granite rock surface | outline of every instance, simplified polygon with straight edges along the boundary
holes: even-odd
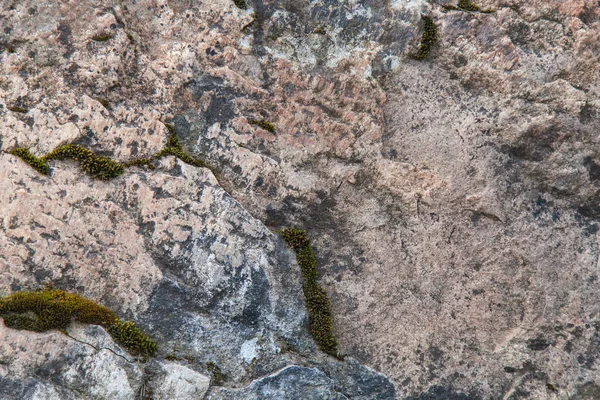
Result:
[[[0,222],[0,293],[52,286],[87,296],[111,308],[152,335],[160,345],[157,360],[131,360],[100,328],[74,326],[74,332],[29,333],[1,327],[0,393],[18,393],[21,398],[115,398],[193,396],[220,399],[288,398],[513,399],[592,399],[600,397],[599,287],[600,151],[600,6],[596,0],[475,0],[482,12],[460,10],[458,2],[442,0],[248,1],[244,10],[229,0],[45,1],[25,0],[0,3]],[[42,176],[6,151],[23,145],[39,156],[64,143],[77,143],[122,162],[154,154],[165,145],[169,131],[165,124],[172,124],[187,153],[206,160],[211,168],[196,168],[171,157],[162,159],[156,169],[132,168],[112,181],[93,181],[70,162],[52,162],[50,176]],[[292,253],[273,231],[291,225],[305,229],[313,241],[323,285],[330,296],[343,363],[319,353],[308,333],[300,275]],[[413,60],[423,32],[422,16],[430,16],[437,28],[437,42],[426,60]]]

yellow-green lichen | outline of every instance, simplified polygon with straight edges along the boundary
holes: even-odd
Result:
[[[42,158],[45,160],[59,160],[72,159],[80,162],[81,168],[87,174],[95,178],[103,180],[109,180],[123,174],[125,167],[105,156],[98,156],[92,151],[79,145],[73,144],[67,144],[56,148]]]
[[[65,330],[74,321],[103,326],[115,340],[133,354],[147,356],[151,356],[156,353],[157,345],[131,322],[122,322],[113,311],[79,295],[58,290],[44,290],[35,292],[18,292],[0,299],[0,315],[4,320],[5,325],[10,328],[40,332],[56,329]]]
[[[275,133],[275,126],[273,123],[263,120],[249,120],[248,122],[253,125],[254,125],[258,126],[267,131],[273,133]]]
[[[47,175],[49,172],[49,167],[46,161],[43,157],[39,158],[31,154],[30,150],[26,148],[15,148],[11,150],[8,153],[16,156],[20,158],[29,165],[37,171],[42,174]]]
[[[437,29],[431,17],[426,16],[422,16],[423,26],[423,32],[420,46],[418,51],[410,56],[417,60],[422,60],[426,59],[429,55],[432,48],[437,40]]]
[[[280,234],[288,244],[296,253],[296,258],[302,274],[303,280],[303,287],[309,319],[309,330],[313,338],[321,350],[333,356],[338,356],[337,349],[338,342],[333,332],[333,320],[330,302],[325,290],[317,283],[318,275],[316,265],[316,260],[306,232],[295,228],[287,228],[280,231]]]

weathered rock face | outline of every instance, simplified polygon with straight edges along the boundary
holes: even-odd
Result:
[[[99,348],[119,350],[115,343],[88,345],[57,333],[37,334],[3,329],[1,394],[17,398],[132,397],[132,393],[170,398],[279,398],[301,394],[309,398],[526,399],[599,397],[598,358],[598,220],[600,216],[599,100],[600,6],[593,0],[483,0],[475,3],[492,14],[445,8],[457,2],[436,0],[274,2],[250,1],[248,10],[239,10],[230,0],[105,2],[73,1],[60,2],[2,2],[0,10],[2,54],[0,84],[1,150],[24,145],[40,156],[60,144],[74,141],[122,162],[156,153],[165,143],[169,121],[189,152],[208,160],[218,175],[167,157],[156,170],[132,169],[111,182],[92,181],[68,162],[55,162],[50,177],[42,177],[12,155],[1,154],[0,290],[4,293],[51,284],[93,298],[132,320],[156,338],[161,350],[158,359],[145,366]],[[293,225],[305,228],[313,239],[324,285],[331,297],[342,352],[386,374],[393,383],[354,361],[336,362],[318,354],[308,334],[299,274],[291,253],[269,229]],[[425,62],[409,58],[419,45],[422,15],[429,15],[437,26],[439,41]],[[209,362],[225,375],[224,386],[208,388]],[[275,133],[258,127],[253,121],[273,122]],[[84,343],[109,337],[83,332]],[[83,384],[83,376],[99,377]]]
[[[100,327],[74,327],[66,332],[31,333],[3,327],[2,366],[0,388],[2,398],[183,399],[220,398],[224,395],[280,399],[282,391],[293,398],[359,398],[369,392],[384,398],[394,398],[394,387],[386,378],[348,358],[343,363],[318,353],[308,330],[300,273],[294,256],[279,237],[251,215],[221,187],[210,169],[193,167],[172,157],[162,158],[153,171],[135,167],[113,181],[96,181],[84,175],[73,162],[53,162],[50,176],[40,175],[17,158],[4,152],[0,156],[0,181],[4,187],[0,198],[2,213],[0,279],[2,293],[38,289],[47,285],[81,294],[113,309],[123,318],[132,319],[159,344],[158,356],[144,363],[123,351]],[[3,4],[6,52],[2,54],[2,151],[23,145],[39,156],[66,142],[76,142],[121,162],[153,154],[165,145],[168,130],[163,121],[174,118],[168,110],[180,101],[180,90],[199,70],[201,59],[189,52],[189,71],[172,73],[171,59],[152,54],[144,41],[158,32],[144,22],[154,13],[144,7],[107,9],[91,3],[32,4]],[[218,23],[233,30],[251,19],[227,1],[203,8],[186,29],[203,33],[193,42],[220,41],[227,38],[208,26]],[[152,62],[166,63],[163,77],[150,78],[144,71]],[[138,34],[123,21],[129,11],[140,30]],[[171,86],[165,79],[176,75],[182,81]],[[206,20],[206,13],[216,5],[220,10]],[[174,91],[169,94],[155,92],[160,88]],[[116,83],[125,91],[116,95]],[[232,71],[213,65],[229,75]],[[224,109],[235,104],[223,103]]]
[[[24,169],[20,160],[4,153],[2,157],[2,181],[6,186],[1,202],[6,220],[2,235],[3,252],[2,271],[5,291],[37,288],[46,283],[76,291],[98,300],[134,320],[158,341],[162,357],[184,363],[144,369],[113,343],[103,344],[84,336],[68,333],[72,340],[52,333],[53,341],[44,340],[44,335],[3,328],[6,336],[2,356],[5,362],[4,384],[8,387],[19,386],[13,398],[21,398],[33,391],[44,390],[41,398],[65,391],[72,399],[76,392],[94,398],[133,398],[147,390],[155,399],[203,398],[215,365],[225,377],[227,385],[240,385],[297,362],[317,362],[314,345],[306,330],[306,320],[299,273],[292,254],[278,237],[252,217],[220,187],[208,169],[192,167],[170,158],[161,163],[155,172],[135,172],[109,182],[92,181],[67,163],[57,165],[51,177],[40,177],[33,169]],[[329,378],[324,384],[335,399],[354,390],[349,384],[349,392]],[[37,347],[21,346],[31,333],[37,340]],[[362,367],[362,377],[368,380],[374,373]],[[380,387],[389,390],[392,386],[384,381]]]

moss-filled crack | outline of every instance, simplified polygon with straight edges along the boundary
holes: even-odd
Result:
[[[274,124],[270,122],[263,120],[253,120],[253,119],[248,121],[250,124],[258,126],[263,129],[271,133],[275,133],[276,129]]]
[[[134,355],[151,356],[155,355],[157,348],[156,343],[137,328],[131,321],[121,321],[113,311],[79,295],[59,290],[43,290],[28,292],[18,292],[0,299],[0,315],[4,320],[4,324],[9,328],[39,332],[43,332],[55,329],[64,330],[74,321],[101,326],[105,328],[115,341],[121,345]]]
[[[44,158],[39,158],[35,156],[26,148],[16,148],[9,151],[8,153],[18,157],[22,159],[26,163],[40,173],[46,175],[49,173],[49,166]]]
[[[489,13],[493,13],[497,10],[489,9],[483,9],[479,6],[469,0],[459,0],[457,6],[447,5],[441,6],[446,10],[456,10],[472,12]]]
[[[211,385],[216,386],[222,386],[225,379],[225,377],[218,365],[211,361],[210,361],[206,363],[206,366],[211,375]]]
[[[245,0],[233,0],[234,4],[240,9],[245,10],[247,9],[247,5]]]
[[[7,109],[13,112],[22,113],[24,114],[28,112],[29,111],[27,108],[19,106],[8,106]]]
[[[429,55],[431,51],[437,40],[437,28],[434,23],[431,17],[426,16],[422,16],[423,26],[423,32],[419,50],[415,53],[411,55],[412,58],[418,60],[422,60],[426,59]]]
[[[105,156],[98,156],[92,151],[79,145],[73,144],[66,144],[56,148],[41,158],[45,161],[52,160],[60,160],[71,159],[80,162],[80,166],[83,171],[92,177],[103,180],[112,179],[124,173],[124,167],[120,163],[116,162]]]
[[[170,133],[164,148],[155,154],[147,158],[139,158],[126,162],[120,163],[105,156],[100,156],[96,154],[91,150],[76,144],[69,144],[61,145],[45,155],[41,157],[37,157],[32,154],[29,149],[18,147],[7,152],[20,158],[37,171],[47,176],[50,172],[48,161],[53,160],[63,160],[70,159],[80,162],[80,168],[87,174],[94,178],[102,180],[109,180],[117,177],[123,174],[126,168],[133,167],[140,167],[144,166],[151,170],[155,168],[153,162],[165,156],[171,155],[188,164],[198,167],[207,167],[206,163],[202,160],[196,159],[185,152],[176,134],[172,125],[165,124]]]
[[[96,34],[93,38],[92,36],[92,40],[98,42],[102,42],[107,41],[112,38],[112,35],[107,33],[102,33],[97,35]]]
[[[303,279],[303,287],[309,319],[309,330],[313,338],[321,350],[333,356],[339,357],[337,349],[338,342],[333,332],[333,319],[331,309],[330,301],[325,291],[318,283],[318,275],[316,265],[316,260],[308,237],[305,231],[294,228],[287,228],[279,232],[280,234],[290,247],[294,249],[297,261],[300,268]]]

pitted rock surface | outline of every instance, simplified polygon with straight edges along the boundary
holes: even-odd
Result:
[[[206,363],[213,362],[224,372],[224,387],[210,386],[206,398],[267,398],[280,395],[318,398],[503,399],[593,399],[600,396],[598,272],[600,85],[600,6],[596,0],[481,0],[473,2],[491,14],[452,9],[459,2],[447,0],[331,1],[248,1],[244,11],[228,0],[63,1],[59,2],[25,0],[0,3],[0,147],[3,152],[23,145],[39,156],[61,144],[76,142],[121,162],[154,154],[165,145],[170,122],[187,151],[209,163],[216,174],[166,157],[154,171],[134,167],[112,182],[93,181],[68,162],[52,162],[51,176],[42,176],[8,153],[0,155],[0,292],[32,290],[49,284],[90,297],[132,320],[156,338],[163,358],[203,376],[211,376]],[[8,336],[2,355],[0,393],[35,398],[67,398],[77,392],[94,399],[106,395],[108,378],[81,388],[62,371],[54,380],[39,372],[38,350],[13,350],[28,337],[50,337],[47,363],[61,360],[63,348],[76,347],[76,368],[122,368],[123,389],[138,393],[165,390],[178,377],[165,378],[166,367],[122,366],[123,359],[95,360],[105,354],[58,333],[35,334],[2,329]],[[300,276],[292,254],[271,230],[293,225],[306,229],[314,245],[323,285],[331,297],[336,333],[347,359],[343,364],[318,353],[307,331]],[[433,18],[439,38],[427,60],[410,58],[420,44],[423,14]],[[252,121],[273,122],[276,132],[266,131]]]

